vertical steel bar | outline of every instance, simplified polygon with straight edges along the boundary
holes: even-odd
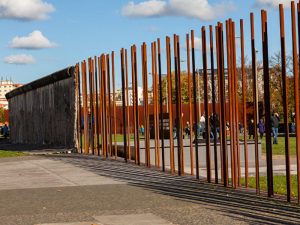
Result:
[[[159,78],[160,102],[160,134],[162,150],[162,170],[165,171],[165,157],[164,140],[164,121],[163,106],[162,85],[162,76],[161,59],[161,47],[160,40],[158,37],[157,41],[158,53],[158,72]]]
[[[181,51],[180,44],[180,38],[178,35],[176,39],[177,43],[177,61],[178,61],[177,65],[178,71],[177,70],[178,77],[177,82],[178,80],[178,91],[179,99],[178,97],[179,103],[179,127],[180,147],[180,156],[181,164],[180,162],[181,169],[181,173],[183,176],[185,172],[184,167],[184,161],[183,142],[183,122],[182,103],[182,97],[181,78],[181,58],[180,49]]]
[[[96,95],[95,99],[96,101],[95,105],[96,111],[95,115],[96,121],[95,119],[96,129],[96,137],[97,155],[101,154],[100,153],[100,148],[99,131],[99,100],[98,83],[98,77],[97,58],[95,55],[94,60],[94,67],[95,73],[94,77],[95,81],[95,89]]]
[[[111,79],[110,62],[110,55],[108,54],[106,55],[107,69],[107,80],[108,98],[108,124],[109,130],[108,128],[109,134],[109,151],[111,157],[113,155],[112,138],[112,110],[111,99]]]
[[[262,27],[262,33],[263,55],[264,77],[264,91],[265,109],[265,113],[266,121],[265,125],[266,129],[266,143],[267,165],[268,195],[269,197],[273,196],[274,192],[273,185],[273,176],[272,155],[272,148],[271,127],[271,116],[270,95],[270,83],[269,64],[268,43],[268,38],[267,17],[267,12],[263,10],[261,11]]]
[[[125,56],[125,51],[122,47],[121,54],[121,70],[122,88],[122,100],[123,118],[123,125],[124,149],[123,148],[124,154],[124,159],[126,163],[127,161],[127,132],[126,109],[126,104],[125,87],[125,64],[124,60]]]
[[[193,126],[194,126],[195,136],[195,147],[196,165],[196,178],[199,179],[199,161],[198,142],[198,121],[197,102],[197,92],[196,87],[197,89],[196,82],[196,75],[195,56],[195,43],[194,30],[192,30],[191,33],[191,40],[192,58],[192,63],[193,81],[193,92],[194,110],[194,123],[190,125]]]
[[[96,60],[95,62],[92,58],[91,61],[91,68],[92,74],[91,72],[92,77],[92,81],[93,97],[93,118],[92,120],[94,132],[93,131],[94,136],[93,141],[95,147],[93,148],[95,149],[94,154],[97,155],[99,150],[97,146],[97,126],[98,122],[97,113],[97,94],[96,89],[97,83],[95,79],[96,79],[96,69],[95,71]]]
[[[137,134],[136,132],[137,138],[136,137],[137,144],[136,142],[137,146],[136,148],[137,150],[137,164],[140,165],[140,144],[139,127],[139,101],[138,86],[138,82],[137,65],[137,58],[136,47],[134,44],[133,49],[133,54],[134,66],[135,86],[135,96],[136,114],[136,126]]]
[[[105,156],[107,158],[109,153],[108,142],[108,122],[107,103],[107,65],[106,58],[104,54],[102,54],[102,67],[103,73],[102,77],[103,93],[103,124],[104,138],[104,143],[103,141]]]
[[[169,139],[170,143],[170,168],[172,173],[176,172],[175,171],[174,160],[174,150],[173,131],[173,110],[172,91],[172,81],[171,62],[171,42],[169,37],[166,37],[167,61],[167,74],[168,94],[168,98],[169,118],[169,131],[170,135]]]
[[[298,204],[300,204],[300,118],[299,97],[299,67],[298,60],[297,43],[296,24],[297,26],[295,11],[295,4],[293,1],[291,4],[292,26],[293,48],[293,65],[294,79],[295,111],[296,132],[296,136],[297,168],[297,180],[298,200]],[[300,5],[298,4],[297,3],[298,21],[298,32],[299,48],[300,46],[300,38],[299,34],[300,30]]]
[[[209,108],[208,89],[208,79],[207,64],[206,35],[206,30],[204,26],[202,28],[202,50],[203,68],[204,88],[204,95],[205,115],[205,128],[206,136],[205,134],[206,140],[206,156],[207,176],[207,182],[210,183],[211,181],[211,158],[210,139],[210,129],[209,112]]]
[[[84,61],[81,63],[82,73],[82,85],[83,105],[84,123],[84,152],[85,154],[89,154],[89,133],[88,116],[88,112],[87,87],[87,82],[86,65],[86,61]]]
[[[112,69],[112,77],[113,93],[113,110],[114,126],[114,152],[115,160],[117,160],[117,143],[116,139],[117,133],[117,126],[116,121],[117,123],[116,116],[116,101],[115,84],[115,65],[114,61],[115,57],[115,53],[113,52],[111,53]]]
[[[193,144],[193,137],[192,133],[193,131],[193,117],[192,98],[192,83],[190,63],[190,38],[188,33],[186,36],[187,58],[187,64],[188,82],[188,87],[189,105],[189,115],[190,133],[190,159],[191,175],[194,175],[194,163]]]
[[[231,168],[231,176],[232,186],[235,187],[235,173],[234,152],[234,141],[233,120],[233,109],[232,88],[232,61],[231,33],[231,20],[227,20],[226,23],[226,39],[227,59],[227,69],[228,73],[227,75],[228,97],[229,113],[228,118],[229,116],[230,136],[230,148]],[[227,138],[227,132],[226,134],[226,140]]]
[[[228,158],[227,149],[226,128],[226,108],[225,87],[225,79],[224,58],[224,53],[223,26],[220,22],[219,25],[218,31],[219,45],[219,54],[220,74],[220,90],[221,88],[220,97],[221,116],[220,123],[220,129],[222,145],[223,163],[223,178],[224,186],[227,187],[228,185]]]
[[[135,163],[137,164],[137,144],[137,135],[138,129],[136,125],[136,112],[137,108],[136,103],[135,97],[136,99],[135,84],[135,80],[134,57],[134,46],[131,46],[131,64],[132,82],[132,105],[133,103],[132,112],[133,117],[134,137],[134,148],[135,152],[134,155]]]
[[[244,50],[245,46],[244,41],[244,23],[242,19],[240,21],[240,27],[241,55],[241,64],[242,82],[242,86],[243,106],[243,117],[244,137],[244,151],[245,171],[245,183],[246,189],[248,186],[248,147],[246,129],[247,131],[247,116],[246,97],[246,83],[247,79],[245,71],[245,55]]]
[[[98,66],[99,88],[99,127],[101,143],[100,142],[101,150],[101,154],[104,155],[103,146],[103,97],[102,93],[103,95],[102,75],[102,58],[100,57],[98,57]]]
[[[128,149],[127,151],[128,155],[128,159],[131,160],[131,147],[130,140],[131,136],[130,125],[130,119],[129,110],[130,106],[129,97],[129,89],[128,72],[128,56],[127,49],[125,49],[125,61],[126,79],[125,89],[126,91],[126,107],[127,125],[127,129],[128,145]]]
[[[221,72],[220,59],[221,59],[220,55],[219,30],[219,26],[217,26],[215,27],[216,37],[216,49],[217,67],[217,74],[218,98],[218,110],[219,116],[216,116],[217,123],[218,121],[219,123],[219,133],[220,151],[220,155],[221,173],[221,179],[222,183],[224,181],[223,160],[223,154],[222,149],[223,151],[223,145],[221,127],[222,125],[220,115],[221,117],[221,90],[220,86],[221,82]]]
[[[90,115],[89,122],[91,124],[90,129],[90,135],[91,149],[93,155],[94,153],[94,128],[93,124],[94,114],[93,107],[94,109],[93,102],[93,72],[92,59],[90,58],[88,59],[89,75],[89,111]]]
[[[81,104],[81,93],[80,86],[81,88],[80,70],[80,66],[78,62],[76,65],[76,82],[77,106],[78,113],[77,116],[78,116],[77,121],[77,128],[78,144],[77,148],[80,150],[76,152],[82,153],[82,121],[81,123],[82,118],[80,117],[82,117],[81,113],[82,109]]]
[[[214,146],[214,161],[215,179],[215,183],[218,183],[218,165],[217,146],[217,136],[216,111],[216,105],[215,86],[215,77],[214,58],[214,53],[213,34],[213,27],[211,26],[209,26],[210,34],[210,53],[211,73],[211,88],[212,108],[212,115],[211,113],[213,124],[211,125],[213,129],[213,133],[214,139],[213,138]]]
[[[288,99],[287,84],[286,63],[286,50],[285,37],[284,16],[284,9],[282,4],[279,5],[280,25],[280,30],[281,52],[281,56],[282,78],[282,82],[283,102],[284,118],[285,140],[285,149],[286,171],[286,181],[287,201],[290,202],[291,200],[291,183],[290,162],[290,154],[289,133],[288,112]]]
[[[254,101],[253,108],[254,129],[255,145],[255,161],[256,181],[256,193],[259,194],[260,192],[259,169],[259,165],[258,148],[258,144],[257,125],[258,121],[257,114],[257,100],[256,96],[257,90],[257,79],[256,60],[256,55],[255,40],[254,19],[254,15],[252,12],[250,15],[251,36],[251,43],[252,63],[252,68],[253,98],[253,103]]]

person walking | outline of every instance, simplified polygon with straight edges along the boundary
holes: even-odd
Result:
[[[265,125],[262,118],[261,120],[260,118],[260,121],[258,125],[258,127],[260,135],[260,139],[262,139],[264,135],[265,129]]]
[[[273,135],[273,144],[278,144],[278,131],[280,120],[280,118],[277,112],[275,112],[274,112],[272,117],[271,115],[271,123]]]
[[[251,139],[251,136],[254,140],[254,121],[255,120],[251,119],[249,124],[248,127],[248,131],[249,139]]]
[[[145,129],[143,125],[141,125],[140,129],[142,137],[143,135],[144,137],[145,131]]]

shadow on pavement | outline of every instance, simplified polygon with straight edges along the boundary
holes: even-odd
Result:
[[[295,206],[289,205],[278,199],[269,199],[265,197],[257,197],[254,191],[245,189],[235,190],[230,188],[226,189],[220,185],[210,184],[200,181],[195,180],[193,177],[189,176],[180,177],[164,173],[154,169],[150,169],[132,164],[127,164],[121,161],[115,161],[108,159],[101,159],[101,157],[77,155],[71,155],[61,156],[46,156],[56,160],[60,160],[93,172],[99,175],[117,179],[126,182],[130,185],[141,187],[158,193],[179,198],[180,200],[189,201],[199,204],[205,205],[209,207],[214,207],[214,210],[221,211],[224,215],[232,217],[239,221],[243,216],[242,220],[253,224],[300,224],[300,208]]]

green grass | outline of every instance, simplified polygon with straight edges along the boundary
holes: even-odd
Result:
[[[274,188],[274,192],[275,194],[286,195],[286,176],[284,175],[273,176]],[[291,178],[291,193],[293,197],[296,197],[297,195],[297,177],[296,175],[292,175]],[[267,177],[260,177],[260,190],[267,191]],[[251,188],[256,188],[256,181],[255,177],[249,177],[248,180],[248,186]],[[241,184],[244,185],[245,185],[245,180],[243,179],[245,178],[241,179]]]
[[[283,137],[278,137],[278,144],[272,144],[272,149],[273,155],[285,155],[285,138]],[[291,137],[289,138],[290,150],[290,154],[291,156],[295,156],[296,154],[296,139],[295,137]],[[262,152],[265,153],[266,153],[266,143],[265,136],[262,140]],[[273,139],[272,140],[273,142]]]
[[[21,152],[10,151],[4,150],[0,150],[0,158],[4,158],[15,157],[26,156],[26,154]]]

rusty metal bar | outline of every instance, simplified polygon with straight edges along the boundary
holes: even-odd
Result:
[[[111,80],[110,59],[110,55],[108,54],[106,55],[107,69],[107,80],[108,98],[108,119],[109,143],[109,150],[110,156],[113,156],[112,132],[112,115],[111,94]]]
[[[198,119],[197,104],[197,100],[196,79],[196,75],[195,56],[195,43],[194,30],[192,30],[191,33],[191,41],[192,59],[192,63],[193,81],[193,88],[194,114],[194,123],[190,126],[194,126],[195,134],[195,147],[196,165],[196,178],[199,179],[199,161],[198,142]]]
[[[181,78],[181,57],[180,50],[181,52],[180,43],[180,38],[177,34],[176,42],[177,40],[177,58],[178,62],[177,66],[178,70],[177,72],[178,76],[178,83],[179,105],[179,122],[180,128],[179,132],[180,142],[180,150],[181,168],[181,173],[183,176],[185,172],[184,167],[184,161],[183,142],[183,122],[182,103],[182,97]]]
[[[244,150],[245,170],[245,186],[247,189],[248,185],[248,173],[249,175],[248,168],[248,147],[246,129],[247,131],[247,116],[246,97],[246,83],[247,79],[245,71],[245,54],[244,47],[245,49],[244,38],[244,24],[243,20],[240,20],[240,27],[241,55],[241,66],[242,82],[242,86],[243,106],[243,117],[244,137]]]
[[[102,92],[102,61],[101,57],[98,57],[97,62],[98,60],[98,72],[99,94],[99,122],[100,140],[100,147],[99,152],[101,148],[101,153],[98,154],[102,155],[100,154],[104,155],[103,148],[103,114],[103,106],[102,101],[103,103]]]
[[[76,65],[76,88],[77,106],[78,113],[77,116],[77,135],[78,137],[77,152],[82,154],[82,127],[81,116],[82,118],[81,111],[82,110],[81,103],[81,92],[80,88],[81,84],[80,73],[80,66],[78,62]],[[79,148],[79,152],[78,150]]]
[[[232,58],[231,35],[231,20],[227,20],[226,23],[226,39],[227,59],[227,67],[228,75],[227,73],[228,80],[227,78],[228,91],[228,95],[229,113],[228,118],[229,116],[230,136],[230,149],[231,169],[231,176],[232,186],[235,187],[235,173],[234,152],[234,141],[233,120],[233,109],[232,88],[232,61],[231,63]],[[226,140],[227,138],[227,132],[226,134]],[[225,100],[226,102],[226,97]]]
[[[222,144],[223,164],[223,178],[224,186],[227,187],[228,185],[228,159],[227,148],[226,127],[226,108],[225,87],[225,78],[224,57],[224,53],[223,26],[220,22],[218,28],[218,34],[219,42],[218,40],[219,46],[219,53],[220,77],[220,105],[221,109],[220,126],[220,134]]]
[[[288,99],[287,84],[286,63],[286,50],[285,37],[284,16],[284,9],[282,4],[279,5],[280,25],[280,34],[281,48],[281,52],[282,82],[283,102],[284,118],[285,140],[285,148],[286,170],[286,181],[287,201],[290,202],[291,200],[291,181],[290,160],[290,151],[289,136],[289,132],[288,111]]]
[[[155,153],[155,166],[158,167],[159,167],[159,162],[158,155],[159,157],[158,148],[158,143],[157,134],[158,130],[157,123],[157,102],[156,79],[156,56],[155,58],[156,53],[154,43],[155,42],[151,43],[151,47],[152,65],[152,94],[153,112],[153,121],[154,135]]]
[[[172,91],[172,81],[171,62],[171,47],[170,38],[168,37],[166,37],[167,61],[167,73],[168,93],[168,98],[169,118],[169,126],[170,138],[169,136],[170,144],[170,169],[173,174],[175,172],[174,157],[174,149],[173,130],[173,110]]]
[[[87,82],[86,65],[86,61],[84,61],[81,63],[82,73],[82,86],[83,104],[84,123],[84,152],[85,154],[89,154],[89,132],[88,117],[88,113],[87,88]]]
[[[221,73],[220,58],[221,60],[220,53],[219,34],[219,26],[217,26],[215,27],[216,37],[216,49],[217,67],[217,73],[218,95],[218,102],[219,108],[218,110],[219,116],[216,117],[216,120],[219,120],[219,133],[220,151],[220,155],[221,173],[221,179],[222,183],[224,181],[223,160],[223,151],[222,153],[223,147],[222,148],[223,144],[222,140],[221,125],[222,127],[221,120],[220,116],[221,114],[221,90],[220,86],[221,80]]]
[[[99,131],[99,100],[98,83],[98,73],[97,62],[97,58],[95,55],[94,60],[94,68],[95,74],[94,72],[95,88],[96,95],[95,100],[96,100],[95,103],[96,112],[95,113],[95,117],[96,135],[96,143],[97,155],[101,154],[100,153],[100,148]]]
[[[114,152],[115,160],[117,160],[117,143],[116,139],[117,133],[116,116],[116,101],[115,84],[115,64],[114,62],[115,56],[114,52],[111,53],[112,69],[112,77],[113,93],[113,110],[114,126]]]
[[[202,28],[202,50],[203,68],[204,88],[204,96],[205,116],[205,128],[206,136],[205,134],[206,140],[206,156],[207,176],[207,182],[210,183],[211,181],[211,158],[210,139],[210,129],[209,112],[209,108],[208,89],[208,81],[207,62],[207,57],[206,34],[206,30],[204,26]]]
[[[93,82],[93,72],[92,59],[90,58],[88,59],[89,75],[89,112],[90,118],[89,118],[91,126],[90,127],[90,141],[92,154],[94,154],[94,130],[93,121],[94,115],[93,96]]]
[[[131,46],[131,64],[132,82],[132,102],[133,106],[132,109],[134,132],[134,143],[135,157],[135,162],[137,165],[137,154],[138,156],[137,149],[137,135],[138,129],[136,125],[136,113],[137,107],[135,97],[136,99],[135,78],[135,70],[134,65],[135,67],[134,58],[134,46]]]
[[[273,176],[272,155],[272,148],[271,127],[271,116],[270,95],[270,84],[269,63],[268,42],[268,38],[267,17],[267,12],[264,10],[261,11],[262,29],[262,34],[263,56],[264,78],[264,91],[265,109],[265,113],[266,121],[265,125],[266,129],[266,144],[267,164],[268,196],[270,197],[274,195],[273,180]]]
[[[142,48],[142,61],[143,81],[143,92],[144,104],[144,108],[145,128],[145,157],[146,165],[149,167],[151,167],[150,148],[150,144],[149,119],[149,115],[148,96],[148,78],[147,59],[147,47],[146,43],[143,43]]]
[[[127,161],[127,130],[126,108],[126,104],[125,87],[125,58],[125,51],[122,47],[121,52],[121,70],[122,88],[122,100],[123,118],[123,127],[124,145],[124,150],[123,148],[124,154],[124,159],[126,163]]]
[[[137,138],[137,162],[139,166],[140,164],[140,143],[139,126],[139,103],[138,86],[138,80],[137,63],[137,58],[136,47],[134,44],[133,48],[134,52],[133,56],[134,60],[134,64],[135,82],[135,96],[136,114],[136,120]]]
[[[163,104],[162,81],[162,77],[161,60],[161,47],[160,40],[158,37],[157,41],[158,53],[158,72],[159,80],[160,106],[160,134],[162,150],[162,170],[165,171],[165,159],[164,134],[164,119],[163,108]]]
[[[102,73],[103,97],[103,129],[104,135],[103,144],[105,156],[107,158],[109,153],[108,142],[108,122],[107,103],[107,65],[106,58],[104,54],[103,53],[101,57],[102,59]]]
[[[193,144],[193,137],[192,133],[193,129],[193,116],[192,97],[192,83],[190,63],[190,38],[188,33],[186,36],[187,58],[187,64],[188,82],[188,87],[189,105],[189,114],[190,138],[190,159],[191,175],[194,175],[194,163]]]
[[[256,66],[257,68],[256,61],[256,55],[255,40],[254,19],[254,15],[252,12],[250,15],[251,36],[251,44],[252,62],[252,66],[253,94],[253,99],[254,105],[253,103],[253,108],[254,116],[253,114],[254,123],[254,127],[255,147],[255,161],[256,181],[256,193],[259,194],[260,192],[259,170],[259,163],[258,148],[258,144],[257,125],[258,121],[257,114],[257,100],[256,96],[257,90],[257,73]]]
[[[213,34],[213,27],[211,26],[209,26],[210,36],[210,53],[211,73],[211,88],[212,112],[211,116],[212,116],[213,125],[212,123],[213,132],[214,140],[213,138],[214,146],[214,159],[215,179],[215,183],[218,183],[218,165],[217,146],[217,129],[216,118],[217,120],[216,113],[216,104],[215,85],[215,77],[214,58],[214,53]]]
[[[128,155],[128,159],[131,160],[131,146],[130,141],[131,137],[130,124],[130,119],[129,110],[130,106],[129,97],[129,89],[128,72],[128,56],[127,49],[125,49],[125,68],[126,74],[125,72],[126,80],[125,86],[126,94],[125,92],[126,98],[126,107],[127,125],[127,129],[128,145],[128,149],[127,151]]]
[[[97,146],[97,126],[98,122],[97,113],[98,112],[97,107],[97,95],[96,88],[97,84],[95,79],[96,79],[95,73],[96,74],[95,68],[96,60],[95,62],[92,58],[91,60],[91,70],[92,82],[93,88],[92,86],[93,91],[92,96],[93,94],[93,112],[92,123],[94,131],[93,130],[94,138],[93,136],[94,150],[94,155],[98,155],[98,152],[99,150]]]
[[[297,171],[297,180],[298,200],[298,204],[300,204],[300,118],[299,97],[299,69],[298,58],[297,47],[297,43],[296,24],[297,26],[295,11],[295,4],[293,1],[291,4],[292,27],[293,51],[293,62],[294,82],[295,108],[295,112],[296,134],[296,139]],[[300,34],[299,36],[300,28],[300,5],[298,4],[297,3],[298,23],[298,33],[299,49],[300,47]]]

